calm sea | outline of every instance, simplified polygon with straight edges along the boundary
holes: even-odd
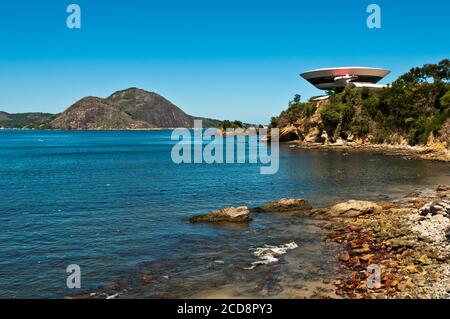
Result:
[[[359,152],[315,151],[280,147],[280,171],[274,175],[260,175],[259,164],[193,164],[175,165],[171,159],[171,149],[176,142],[170,140],[170,131],[115,132],[0,131],[0,298],[60,298],[76,292],[66,288],[66,266],[77,263],[82,268],[82,288],[93,291],[114,282],[130,289],[129,296],[142,297],[192,296],[204,291],[219,289],[232,281],[249,283],[245,290],[248,295],[257,295],[263,291],[270,296],[288,289],[280,284],[290,280],[272,268],[265,273],[241,270],[255,258],[249,249],[265,244],[281,244],[294,241],[300,246],[288,256],[296,256],[296,263],[305,266],[292,268],[292,276],[301,280],[311,275],[310,267],[317,267],[317,274],[329,272],[329,266],[320,262],[328,252],[317,241],[320,230],[314,222],[264,214],[256,216],[251,225],[239,227],[200,224],[195,226],[187,222],[190,216],[221,207],[241,205],[255,206],[284,197],[300,197],[308,199],[314,206],[323,206],[344,199],[386,199],[395,192],[401,193],[450,179],[450,168],[448,164],[414,160]],[[141,278],[146,273],[153,286],[142,285]]]

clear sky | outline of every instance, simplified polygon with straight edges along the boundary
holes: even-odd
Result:
[[[0,1],[0,109],[9,112],[26,112],[33,111],[60,112],[82,97],[89,95],[105,97],[117,90],[134,86],[161,94],[190,114],[221,119],[237,119],[254,123],[267,123],[272,115],[278,115],[295,93],[300,93],[305,98],[322,93],[298,76],[300,72],[316,68],[340,66],[367,66],[388,68],[393,72],[383,83],[389,82],[412,67],[435,62],[450,57],[450,0],[339,0],[304,1],[270,0],[129,0],[125,1],[89,0]],[[69,30],[66,25],[66,7],[71,3],[80,4],[82,12],[82,29]],[[371,3],[380,4],[382,11],[382,29],[368,29],[366,8]]]

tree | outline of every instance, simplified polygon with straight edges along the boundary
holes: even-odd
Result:
[[[224,131],[227,129],[234,129],[241,128],[245,128],[245,126],[242,122],[237,120],[233,121],[227,120],[225,120],[219,123],[219,129],[223,130]]]
[[[297,94],[295,94],[293,99],[293,103],[300,103],[301,101],[301,95]]]
[[[273,128],[277,127],[279,119],[279,117],[277,116],[275,116],[271,118],[271,122],[270,124],[272,128]]]

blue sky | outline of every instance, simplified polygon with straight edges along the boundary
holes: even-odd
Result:
[[[26,112],[33,111],[60,112],[83,96],[92,95],[105,97],[117,90],[135,86],[161,94],[190,114],[222,119],[237,119],[254,123],[267,123],[271,116],[279,113],[295,93],[300,93],[305,98],[322,93],[299,77],[300,72],[315,68],[339,66],[366,66],[390,68],[393,72],[384,82],[389,82],[412,67],[435,62],[450,57],[450,36],[448,20],[450,2],[445,0],[412,1],[401,0],[279,1],[251,0],[173,0],[155,1],[57,0],[23,1],[19,0],[0,3],[0,109],[9,112]],[[66,27],[66,7],[71,3],[80,4],[82,11],[82,30],[71,30]],[[382,29],[372,30],[366,27],[366,8],[371,3],[380,4],[382,11]]]

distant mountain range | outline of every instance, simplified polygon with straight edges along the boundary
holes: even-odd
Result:
[[[203,127],[218,127],[221,121],[211,119],[196,117],[187,114],[165,98],[155,93],[136,88],[131,88],[114,93],[106,99],[97,97],[84,97],[62,113],[58,114],[38,113],[9,114],[0,111],[0,127],[9,128],[48,129],[75,130],[127,130],[150,129],[181,128],[182,127],[193,128],[195,118],[203,120]]]

